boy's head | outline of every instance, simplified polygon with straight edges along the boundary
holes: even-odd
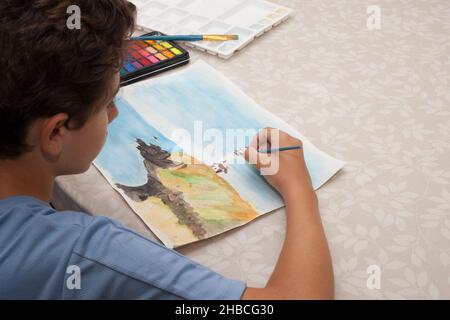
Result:
[[[127,39],[133,31],[135,16],[135,6],[125,0],[0,0],[0,68],[3,74],[0,89],[0,160],[14,160],[32,154],[53,165],[56,174],[64,174],[81,172],[87,169],[102,147],[105,140],[107,124],[118,114],[113,100],[119,86],[119,71],[126,48]],[[67,20],[74,19],[73,14],[68,8],[74,4],[80,9],[80,29],[69,29]]]

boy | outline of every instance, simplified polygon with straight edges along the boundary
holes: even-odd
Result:
[[[3,72],[3,80],[0,89],[0,299],[264,299],[333,298],[333,276],[330,257],[320,218],[316,196],[312,188],[302,153],[294,150],[277,155],[258,155],[258,168],[263,161],[279,161],[279,171],[266,179],[284,196],[287,213],[287,227],[285,244],[275,269],[265,288],[247,288],[244,283],[226,278],[182,256],[123,227],[119,223],[103,217],[95,218],[81,212],[58,212],[49,206],[54,178],[60,175],[77,174],[86,171],[104,144],[108,125],[119,114],[113,101],[119,87],[119,71],[126,47],[126,38],[130,36],[134,28],[135,6],[123,0],[1,0],[0,5],[0,68]],[[67,7],[77,5],[81,10],[81,30],[69,30],[66,25]],[[266,129],[253,141],[246,154],[246,158],[260,146],[270,144],[272,129]],[[81,276],[81,286],[74,288],[67,285],[69,268],[78,268]],[[299,145],[299,141],[280,131],[280,146]]]

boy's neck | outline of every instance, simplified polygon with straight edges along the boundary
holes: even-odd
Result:
[[[44,164],[39,161],[35,161],[29,157],[23,157],[13,160],[0,160],[0,199],[2,199],[14,196],[31,196],[46,202],[50,202],[55,175],[51,174]]]

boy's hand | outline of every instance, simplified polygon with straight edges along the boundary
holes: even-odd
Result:
[[[304,160],[303,149],[269,153],[261,153],[257,151],[261,149],[279,148],[303,145],[301,141],[280,130],[269,128],[265,128],[255,137],[248,148],[245,153],[245,159],[257,167],[265,177],[270,184],[279,191],[286,201],[291,198],[295,198],[300,191],[312,191],[311,180]],[[277,170],[271,170],[270,174],[264,174],[266,168],[274,168]]]
[[[277,152],[270,154],[256,151],[260,149],[280,148],[302,145],[302,142],[277,129],[263,129],[252,142],[245,154],[246,159],[257,166],[264,176],[266,166],[278,165],[278,169],[273,175],[265,175],[266,180],[281,193],[285,201],[286,207],[286,231],[285,242],[276,266],[265,288],[247,288],[242,299],[256,300],[267,299],[332,299],[334,295],[334,284],[332,263],[322,225],[317,198],[312,186],[303,155],[303,149]]]

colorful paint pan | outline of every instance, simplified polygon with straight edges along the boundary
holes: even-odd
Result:
[[[124,86],[162,72],[188,63],[190,58],[188,53],[185,49],[173,42],[168,41],[158,42],[150,40],[144,41],[134,41],[129,45],[128,53],[123,66],[120,72],[121,78],[121,85]],[[146,35],[162,35],[158,32],[152,32]]]
[[[162,54],[168,58],[172,58],[176,55],[171,52],[167,50],[163,51]]]

